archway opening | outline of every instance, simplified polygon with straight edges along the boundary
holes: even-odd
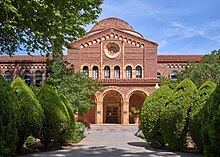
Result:
[[[133,92],[130,96],[129,101],[129,113],[132,113],[131,110],[132,107],[134,107],[138,110],[141,111],[142,106],[147,96],[146,93],[145,93],[141,91],[137,91]],[[135,115],[131,114],[129,116],[129,124],[134,124],[137,123],[136,124],[139,122],[136,122],[136,117]]]
[[[116,91],[108,91],[106,95],[104,96],[103,101],[103,123],[107,123],[120,124],[122,123],[122,119],[123,117],[121,116],[122,110],[122,97],[120,93]]]

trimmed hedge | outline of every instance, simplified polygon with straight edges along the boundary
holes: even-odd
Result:
[[[202,152],[204,148],[203,146],[201,130],[202,130],[202,119],[203,113],[204,111],[202,110],[204,106],[207,101],[207,100],[215,89],[216,88],[216,84],[214,82],[210,81],[207,81],[197,90],[195,99],[194,100],[191,108],[190,119],[190,131],[193,141],[201,152]]]
[[[171,149],[177,150],[185,148],[186,141],[186,137],[188,132],[190,106],[195,96],[196,88],[196,87],[192,81],[186,78],[175,88],[173,92],[171,97],[169,97],[166,103],[164,110],[162,110],[161,117],[161,128],[164,139],[167,144],[168,142],[168,147]]]
[[[141,110],[141,128],[146,140],[146,141],[151,142],[151,146],[156,147],[160,147],[165,145],[165,143],[161,132],[160,121],[160,114],[162,109],[165,108],[165,104],[167,99],[171,96],[172,92],[168,85],[165,85],[158,89],[154,92],[148,97],[147,98],[144,103]]]
[[[45,84],[41,89],[39,94],[38,95],[38,99],[44,110],[44,115],[45,117],[43,123],[43,127],[41,131],[41,140],[43,143],[46,148],[52,140],[58,141],[62,144],[67,136],[68,132],[70,118],[67,110],[64,103],[63,102],[57,94],[52,88]]]
[[[208,157],[220,157],[220,81],[219,83],[215,90],[211,95],[204,107],[204,112],[202,120],[203,127],[202,132],[202,137],[203,139],[205,156]]]
[[[17,136],[17,126],[19,123],[18,101],[17,98],[9,84],[4,78],[1,74],[0,77],[0,156],[11,156],[14,152],[16,148]]]
[[[19,152],[23,146],[24,143],[26,139],[27,138],[31,135],[35,137],[39,137],[39,134],[42,126],[43,114],[43,110],[39,102],[36,97],[32,91],[28,86],[22,79],[18,77],[11,83],[11,86],[19,101],[19,111],[21,115],[21,124],[18,128],[18,134],[17,151]]]
[[[69,140],[71,140],[72,133],[75,131],[76,126],[75,122],[74,111],[71,105],[65,96],[63,95],[64,94],[60,95],[61,100],[62,100],[66,107],[67,108],[70,119],[69,124],[68,139]]]

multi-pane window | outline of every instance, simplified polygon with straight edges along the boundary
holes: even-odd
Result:
[[[132,78],[132,67],[131,66],[127,66],[126,69],[126,78]]]
[[[31,73],[29,71],[25,71],[23,75],[23,77],[25,81],[25,82],[29,87],[31,84]]]
[[[89,76],[89,70],[88,66],[84,66],[83,69],[83,73],[88,76]]]
[[[171,75],[171,79],[174,80],[178,79],[177,78],[178,71],[174,70],[175,71],[172,71]]]
[[[115,66],[114,69],[114,78],[120,78],[120,67],[119,66]]]
[[[41,82],[42,82],[42,72],[40,71],[36,71],[35,74],[35,83],[37,87],[39,87]]]
[[[136,69],[136,78],[142,78],[142,70],[141,66],[137,66]]]
[[[105,66],[104,69],[104,78],[110,78],[110,67],[109,66]]]
[[[99,77],[98,68],[99,67],[95,66],[93,68],[93,78],[98,78]]]
[[[12,73],[10,71],[6,71],[4,75],[5,78],[7,82],[11,83],[12,81]]]
[[[158,71],[157,74],[157,80],[161,80],[161,75]]]

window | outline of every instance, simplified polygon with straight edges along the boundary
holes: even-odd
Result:
[[[126,78],[132,78],[132,70],[131,66],[127,66],[126,69]]]
[[[110,78],[110,67],[109,66],[105,66],[104,69],[104,78]]]
[[[120,67],[119,66],[115,66],[114,69],[114,78],[120,78]]]
[[[36,71],[35,74],[35,83],[37,87],[40,87],[40,83],[42,82],[42,72],[40,71]]]
[[[157,80],[161,80],[161,75],[158,71],[157,74]]]
[[[88,66],[84,66],[83,69],[83,73],[88,76],[89,76],[89,70]]]
[[[136,69],[136,78],[142,78],[142,70],[141,66],[137,66]]]
[[[98,68],[99,67],[95,66],[93,68],[93,78],[98,78],[99,77],[98,72]]]
[[[174,70],[175,71],[172,71],[171,75],[171,79],[174,80],[178,79],[177,78],[178,71]]]
[[[25,71],[23,77],[25,81],[25,82],[29,87],[31,83],[31,75],[29,71]]]
[[[11,83],[12,81],[12,73],[10,71],[6,71],[4,75],[5,78],[8,83]]]

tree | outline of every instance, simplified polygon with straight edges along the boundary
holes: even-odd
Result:
[[[67,136],[68,132],[70,119],[67,108],[63,102],[57,94],[52,88],[45,84],[41,89],[40,92],[37,97],[44,110],[44,117],[43,126],[41,132],[41,140],[43,143],[46,148],[52,140],[58,141],[62,144]]]
[[[45,53],[58,52],[62,52],[62,46],[67,46],[69,42],[75,39],[81,37],[85,33],[84,26],[87,25],[96,20],[101,11],[100,5],[102,4],[103,0],[70,0],[54,1],[46,0],[34,1],[30,0],[22,1],[8,0],[0,2],[0,44],[1,52],[11,55],[15,52],[20,49],[24,50],[28,52],[33,52],[39,50]],[[24,45],[23,49],[21,45]]]
[[[59,93],[65,95],[65,96],[72,106],[75,112],[79,112],[80,115],[83,115],[83,113],[87,112],[94,104],[92,100],[90,98],[96,91],[101,90],[101,86],[100,85],[97,81],[92,78],[89,77],[82,73],[78,72],[76,74],[72,75],[61,76],[62,80],[58,78],[56,78],[50,77],[47,81],[46,83],[51,86]]]
[[[192,104],[190,116],[190,132],[193,140],[196,144],[199,150],[202,152],[204,148],[203,146],[202,133],[201,134],[202,126],[202,117],[204,113],[204,106],[207,101],[212,93],[215,89],[216,88],[216,84],[211,81],[207,81],[197,90],[195,98]]]
[[[172,94],[167,100],[165,105],[166,107],[162,110],[161,115],[161,130],[165,141],[171,149],[173,149],[177,150],[185,148],[187,132],[188,134],[189,130],[188,131],[189,123],[189,116],[191,103],[193,100],[195,95],[196,89],[196,87],[192,81],[188,79],[184,79],[174,90]]]
[[[21,124],[18,128],[18,134],[17,151],[19,152],[23,146],[24,143],[27,138],[31,135],[35,137],[39,137],[40,131],[42,127],[42,123],[44,114],[43,115],[43,110],[39,102],[36,97],[32,91],[28,86],[22,79],[18,77],[12,82],[11,86],[19,101],[19,112],[21,116],[20,123]]]
[[[215,90],[211,95],[204,106],[204,109],[202,121],[203,126],[202,127],[202,135],[204,147],[205,156],[208,157],[219,157],[220,153],[220,124],[220,81],[215,89]]]
[[[163,109],[165,106],[166,100],[171,96],[172,92],[172,90],[166,85],[164,85],[155,91],[148,97],[147,98],[144,103],[141,110],[141,128],[146,140],[147,141],[152,143],[150,144],[154,147],[160,147],[165,145],[165,143],[161,132],[160,119],[160,114]]]
[[[180,83],[184,78],[188,78],[192,80],[195,84],[198,87],[208,80],[210,80],[217,84],[220,79],[220,48],[219,50],[215,50],[210,53],[212,54],[208,54],[202,57],[202,59],[200,63],[189,63],[184,70],[179,73],[177,77]]]
[[[10,156],[15,152],[17,139],[17,127],[20,123],[19,119],[18,100],[12,89],[8,83],[1,74],[0,77],[0,156]]]

